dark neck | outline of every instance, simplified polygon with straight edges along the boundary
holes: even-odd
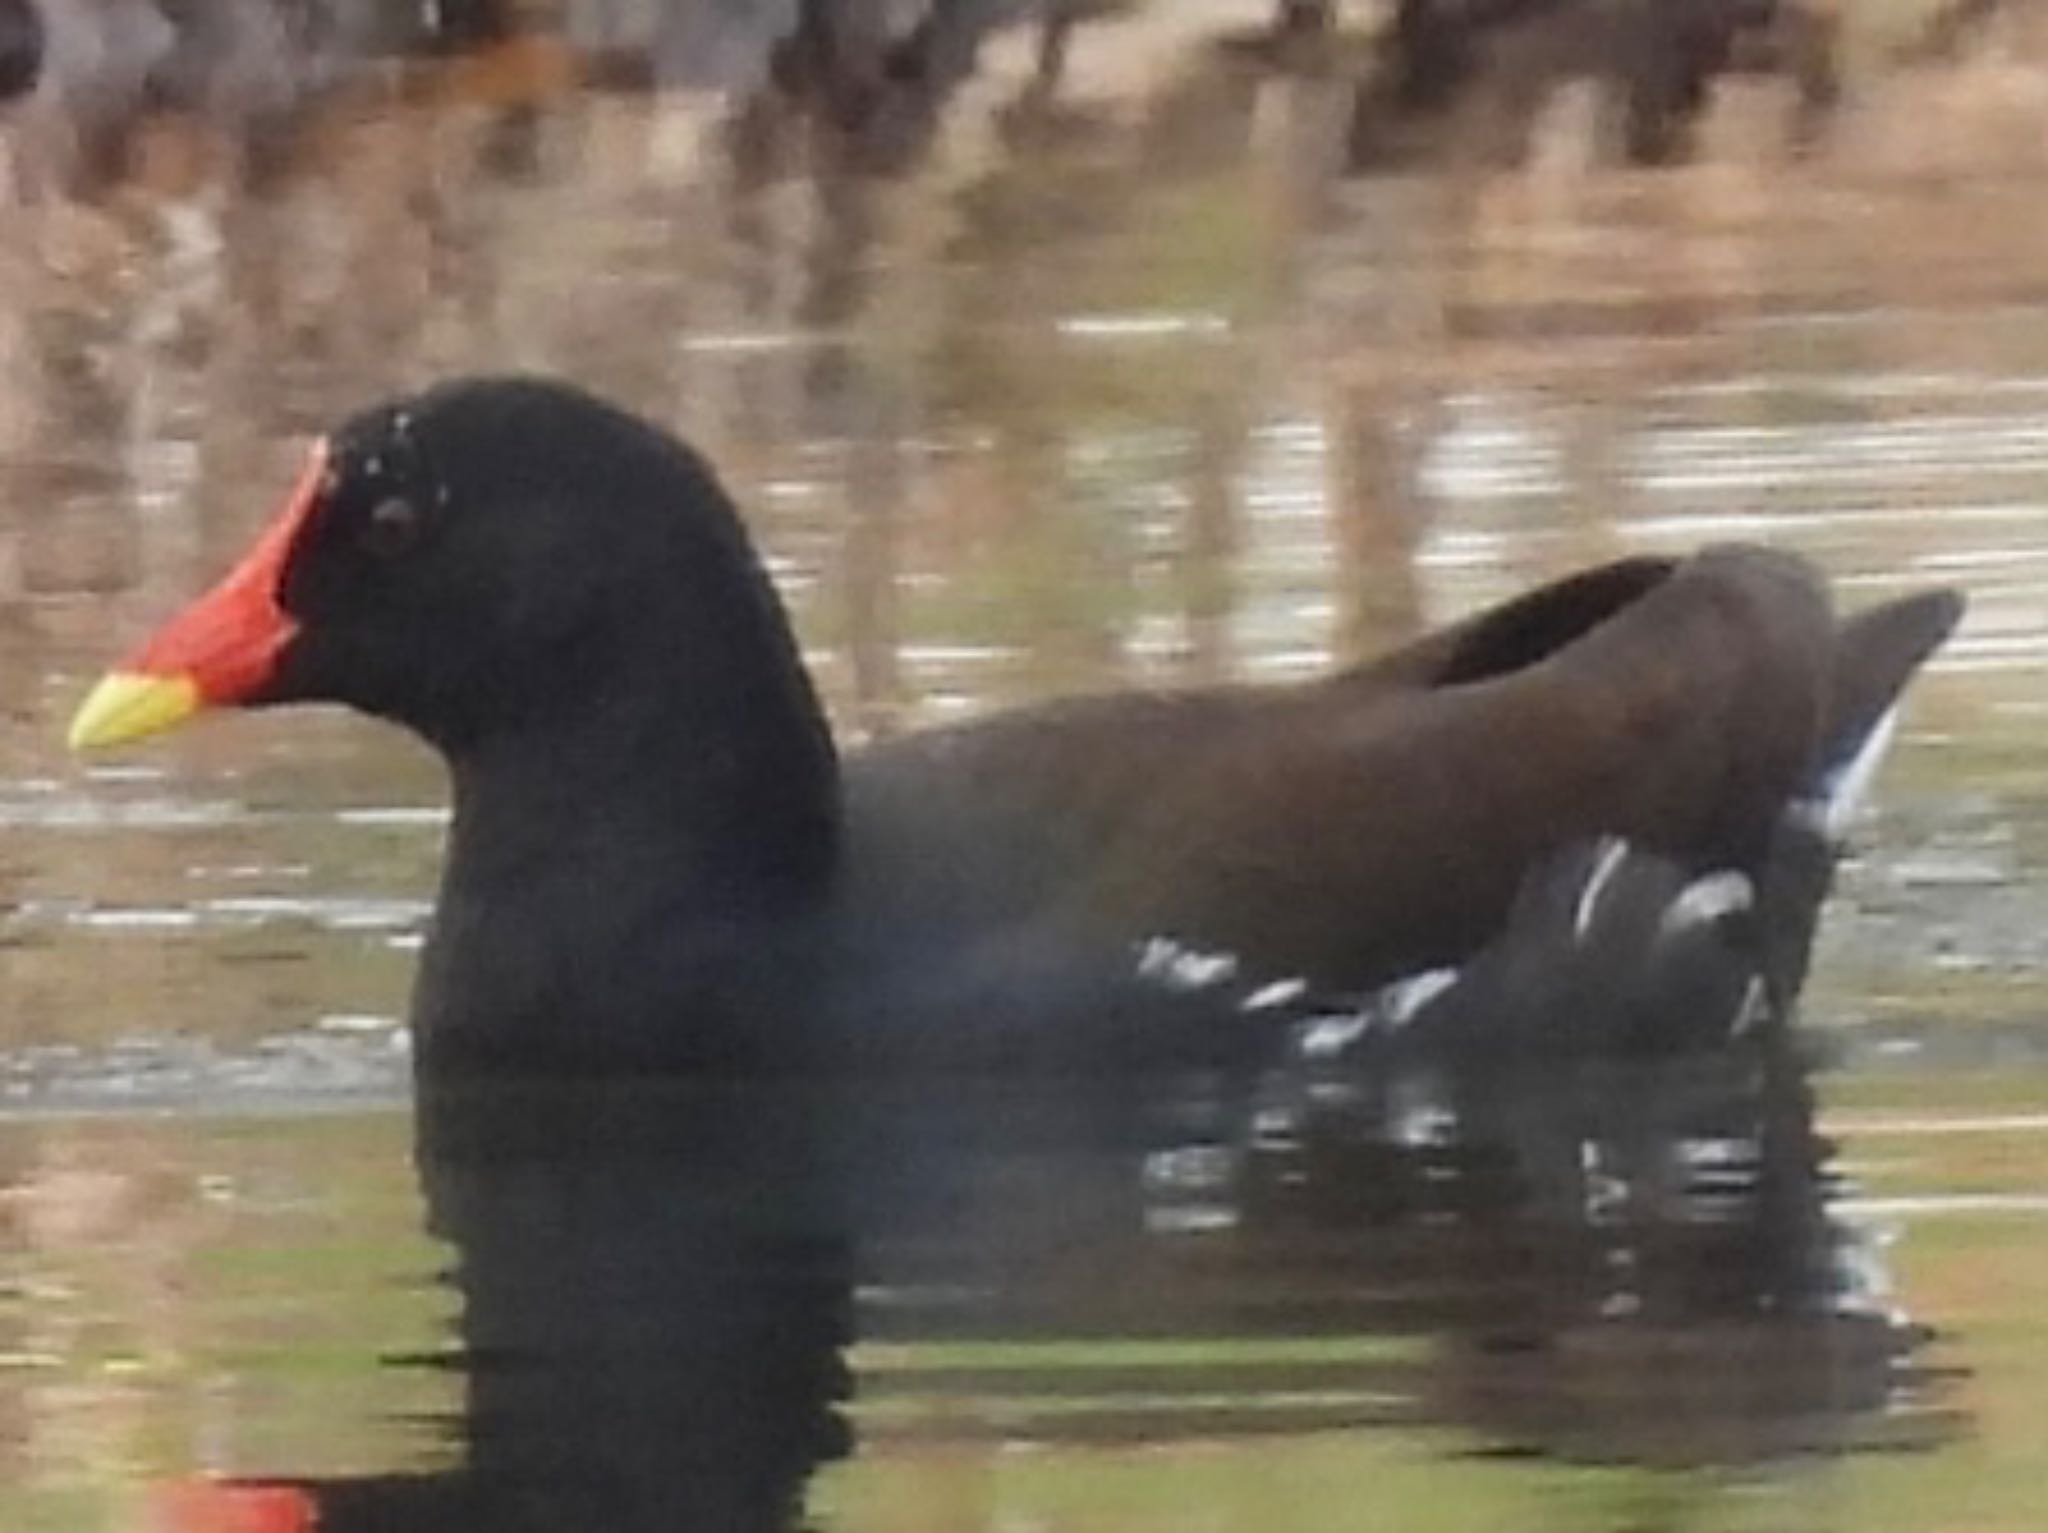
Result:
[[[651,866],[671,892],[698,886],[718,902],[799,897],[826,877],[834,856],[838,813],[837,765],[830,734],[783,611],[765,575],[740,543],[721,560],[702,560],[719,574],[686,600],[618,602],[611,620],[551,655],[551,685],[541,689],[530,676],[512,694],[523,699],[517,714],[493,719],[487,698],[476,705],[474,732],[442,742],[454,775],[456,820],[451,877],[524,879]]]
[[[723,1063],[747,1048],[760,1020],[742,1017],[765,946],[820,903],[838,856],[837,768],[828,732],[790,644],[766,647],[731,643],[711,666],[704,649],[645,642],[629,647],[640,673],[611,668],[603,686],[559,689],[530,729],[502,729],[448,750],[456,808],[436,924],[416,999],[424,1066],[608,1070]]]
[[[570,881],[592,892],[610,888],[617,899],[645,882],[671,904],[700,895],[708,907],[744,912],[806,897],[830,875],[837,839],[837,766],[821,722],[762,700],[756,717],[678,696],[672,704],[657,696],[642,703],[633,697],[584,699],[537,730],[450,757],[456,817],[449,852],[448,882],[455,895],[481,894],[503,886]]]

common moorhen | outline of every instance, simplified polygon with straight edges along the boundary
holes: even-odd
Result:
[[[770,581],[712,470],[668,433],[558,381],[483,377],[450,382],[358,415],[317,446],[281,516],[221,585],[173,620],[85,700],[70,733],[79,748],[129,741],[209,706],[336,701],[412,728],[447,758],[456,807],[437,914],[414,1006],[422,1071],[758,1070],[831,1062],[974,1059],[1001,1069],[1054,1063],[1091,1071],[1150,1049],[1257,1050],[1267,1016],[1301,1017],[1300,998],[1382,994],[1389,1017],[1456,995],[1459,966],[1485,953],[1509,990],[1553,971],[1583,975],[1623,907],[1634,965],[1665,951],[1660,934],[1752,914],[1790,828],[1828,845],[1836,790],[1862,775],[1906,682],[1957,622],[1960,597],[1930,590],[1837,621],[1816,573],[1793,556],[1741,545],[1595,567],[1311,684],[1128,692],[1058,701],[839,755]],[[1827,858],[1805,890],[1779,982],[1796,987]],[[1630,979],[1638,996],[1744,993],[1679,975]]]

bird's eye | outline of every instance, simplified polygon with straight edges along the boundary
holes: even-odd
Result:
[[[421,517],[418,507],[408,499],[394,496],[384,498],[373,505],[362,523],[360,542],[366,552],[379,559],[390,559],[406,552],[416,540],[420,529]]]

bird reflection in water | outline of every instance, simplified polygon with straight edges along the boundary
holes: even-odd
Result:
[[[1732,1033],[1686,1039],[1683,1025],[1728,1018],[1726,984],[1750,958],[1757,910],[1711,914],[1675,936],[1616,899],[1604,926],[1588,880],[1683,883],[1670,864],[1588,845],[1533,876],[1513,927],[1451,983],[1409,984],[1342,1007],[1296,998],[1292,1054],[1263,1073],[1254,1101],[1214,1072],[1175,1069],[1109,1081],[952,1078],[833,1087],[798,1081],[686,1086],[603,1080],[428,1090],[420,1097],[420,1164],[433,1228],[450,1246],[463,1309],[455,1346],[409,1365],[459,1369],[466,1392],[445,1471],[275,1486],[221,1485],[184,1504],[184,1526],[219,1528],[223,1503],[261,1495],[328,1530],[796,1529],[814,1471],[865,1442],[1167,1440],[1395,1426],[1455,1427],[1474,1448],[1665,1464],[1743,1462],[1794,1452],[1929,1439],[1913,1355],[1922,1334],[1889,1305],[1868,1236],[1828,1215],[1829,1184],[1800,1046],[1762,986],[1744,988]],[[1591,921],[1585,972],[1507,994],[1545,923]],[[1658,942],[1665,961],[1594,989],[1592,964],[1622,974]],[[1130,1361],[1130,1341],[1218,1344]],[[854,1373],[856,1337],[883,1361]],[[1096,1365],[1071,1343],[1110,1342]]]

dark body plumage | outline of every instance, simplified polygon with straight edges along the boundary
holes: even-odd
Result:
[[[1766,549],[1720,546],[1684,560],[1630,559],[1567,578],[1366,664],[1306,685],[1117,694],[1051,703],[854,752],[841,763],[770,585],[711,471],[671,437],[560,384],[506,379],[457,382],[358,418],[335,438],[329,487],[287,564],[281,601],[301,627],[257,701],[334,699],[398,720],[443,749],[454,775],[456,823],[417,1006],[423,1068],[510,1070],[760,1069],[916,1059],[1090,1066],[1136,1045],[1093,1011],[1139,1015],[1147,943],[1227,958],[1242,992],[1285,981],[1318,995],[1353,994],[1470,956],[1499,933],[1531,871],[1572,846],[1613,837],[1690,875],[1726,869],[1759,879],[1786,815],[1811,812],[1959,613],[1953,594],[1930,592],[1839,622],[1810,566]],[[369,511],[395,495],[426,508],[416,543],[396,556],[366,549]]]

